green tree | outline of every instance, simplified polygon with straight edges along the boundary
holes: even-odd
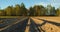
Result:
[[[51,16],[56,15],[56,12],[55,7],[50,6],[52,5],[47,5],[47,8],[46,15],[53,15]]]
[[[5,16],[5,11],[4,10],[0,10],[0,16]]]
[[[16,16],[16,12],[15,7],[13,7],[11,12],[12,16]]]
[[[35,14],[38,16],[42,15],[40,16],[45,15],[45,10],[44,6],[40,5],[36,5],[33,7],[35,11]]]
[[[60,16],[60,8],[57,8],[56,11],[56,15],[59,16]]]
[[[12,6],[8,6],[5,10],[7,16],[11,16],[12,14]]]
[[[19,12],[23,15],[21,16],[26,16],[27,15],[27,11],[28,11],[25,6],[24,3],[21,3],[20,8],[21,6],[21,11]]]
[[[52,7],[50,13],[50,15],[55,16],[56,14],[56,12],[55,7]]]
[[[29,10],[29,15],[31,16],[35,16],[36,13],[35,12],[34,8],[30,7]]]
[[[20,12],[22,11],[19,9],[21,9],[19,4],[16,4],[14,9],[16,13],[16,16],[18,16],[22,14]]]

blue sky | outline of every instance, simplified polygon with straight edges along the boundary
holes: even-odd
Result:
[[[13,6],[16,4],[21,4],[23,2],[25,4],[26,8],[30,8],[28,7],[36,5],[41,5],[45,6],[49,4],[50,4],[55,7],[58,8],[60,5],[60,0],[0,0],[0,8],[3,9],[7,7],[8,6],[14,5]]]

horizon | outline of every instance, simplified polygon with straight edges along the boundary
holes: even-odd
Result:
[[[0,0],[0,9],[3,9],[9,6],[13,6],[11,5],[16,6],[14,5],[24,3],[25,7],[28,8],[35,5],[43,5],[45,7],[50,4],[56,8],[59,8],[60,6],[60,1],[59,3],[60,0],[24,0],[26,1],[22,0]]]

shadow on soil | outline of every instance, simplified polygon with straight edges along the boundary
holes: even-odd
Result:
[[[27,22],[28,24],[28,19],[25,20],[20,22],[6,29],[2,31],[0,31],[1,32],[24,32],[26,28]]]
[[[60,23],[58,23],[51,21],[40,19],[38,19],[44,21],[45,22],[41,25],[44,25],[46,23],[50,23],[57,26],[60,26]]]
[[[1,32],[25,32],[26,27],[28,23],[28,20],[29,18],[25,20],[14,25],[2,31],[0,31]],[[40,24],[36,24],[31,18],[30,21],[31,22],[30,25],[27,26],[30,26],[29,32],[41,32],[41,31],[45,32],[41,27],[41,26],[47,24],[45,23],[50,23],[57,26],[60,26],[60,23],[58,23],[54,22],[41,19],[38,19],[44,21],[44,23]]]
[[[44,23],[43,24],[37,24],[32,19],[30,19],[31,20],[31,24],[30,24],[30,32],[41,32],[42,31],[45,32],[41,27]],[[39,27],[40,27],[40,28]]]
[[[30,32],[42,32],[40,31],[46,32],[40,27],[46,24],[47,23],[54,24],[52,25],[60,26],[60,23],[52,22],[54,21],[49,21],[42,19],[37,19],[40,20],[45,21],[41,24],[37,24],[31,19],[30,18],[31,22],[30,27]],[[40,28],[41,29],[38,28],[39,26]]]

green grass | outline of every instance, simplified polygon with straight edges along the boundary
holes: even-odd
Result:
[[[21,16],[19,16],[0,16],[0,18],[17,18]]]

